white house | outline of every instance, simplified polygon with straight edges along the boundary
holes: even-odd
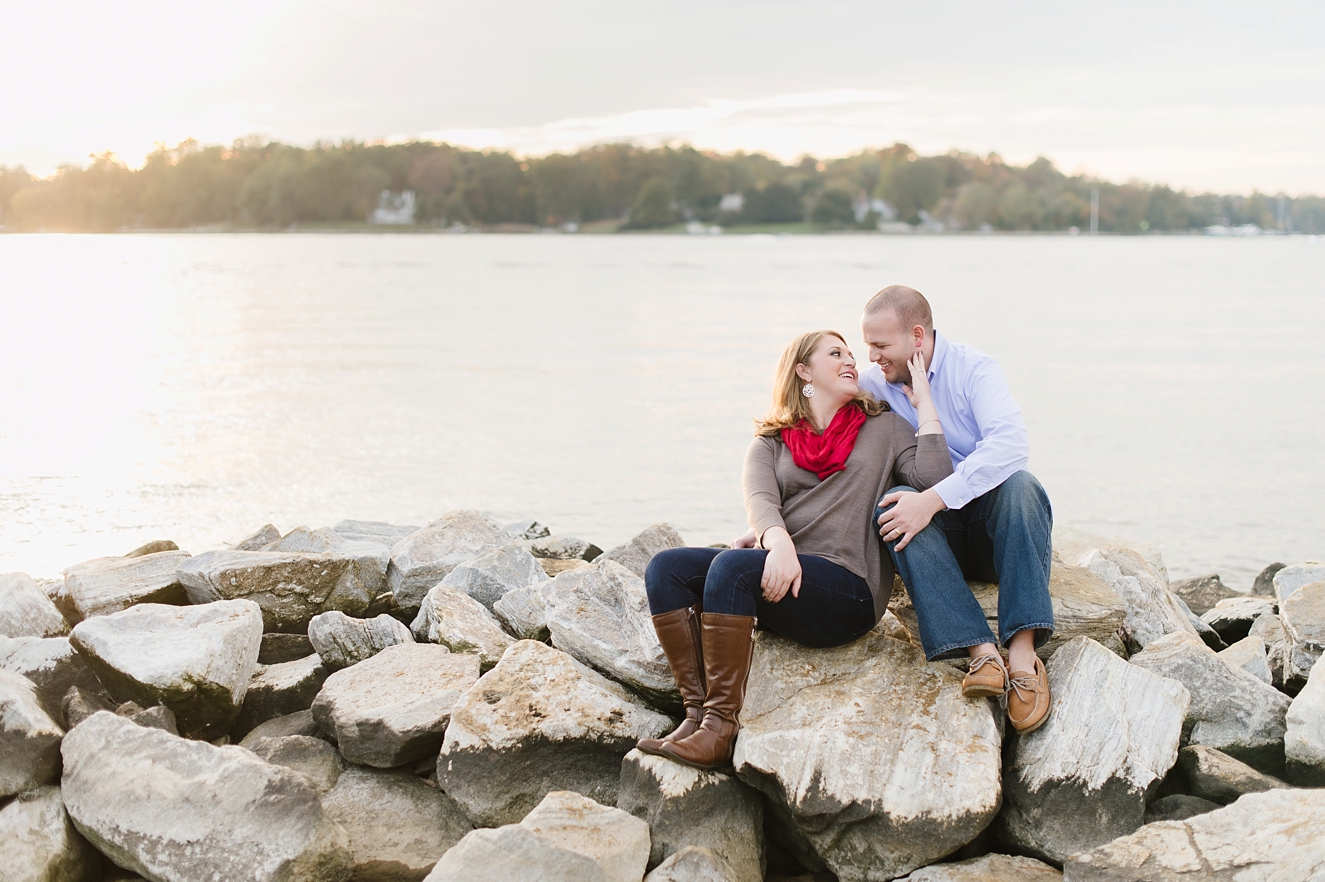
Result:
[[[378,205],[369,218],[369,223],[383,225],[408,225],[413,224],[416,207],[416,200],[414,191],[406,190],[398,194],[388,190],[383,190],[380,195]]]
[[[738,192],[723,195],[718,206],[719,213],[728,213],[735,214],[740,213],[743,209],[744,202],[743,195]]]

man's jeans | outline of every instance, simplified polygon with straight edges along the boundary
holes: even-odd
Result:
[[[1042,645],[1053,629],[1053,614],[1048,587],[1050,574],[1052,511],[1046,492],[1035,477],[1025,470],[1016,472],[997,487],[958,510],[943,510],[899,552],[894,550],[895,542],[885,542],[910,596],[918,618],[921,642],[928,660],[962,656],[964,648],[995,641],[982,610],[967,585],[967,579],[999,583],[998,607],[999,641],[1006,646],[1015,633],[1030,628],[1037,629],[1036,646]],[[895,487],[892,491],[914,492],[910,487]],[[877,506],[875,518],[884,510]]]

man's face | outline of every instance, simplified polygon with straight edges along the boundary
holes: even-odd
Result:
[[[893,310],[886,309],[863,317],[861,322],[863,338],[867,347],[869,360],[879,366],[886,380],[891,383],[909,383],[911,378],[908,360],[921,346],[924,337],[918,339],[913,331],[906,329]]]

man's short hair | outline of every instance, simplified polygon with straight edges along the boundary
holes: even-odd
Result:
[[[891,285],[877,292],[865,305],[864,314],[868,316],[887,310],[893,312],[907,330],[917,325],[922,326],[931,335],[933,331],[932,312],[929,303],[923,295],[915,289],[901,285]]]

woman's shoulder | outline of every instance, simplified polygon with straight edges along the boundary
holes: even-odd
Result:
[[[892,410],[887,410],[876,415],[867,416],[861,431],[869,430],[872,434],[906,433],[913,436],[915,431],[907,420]]]

